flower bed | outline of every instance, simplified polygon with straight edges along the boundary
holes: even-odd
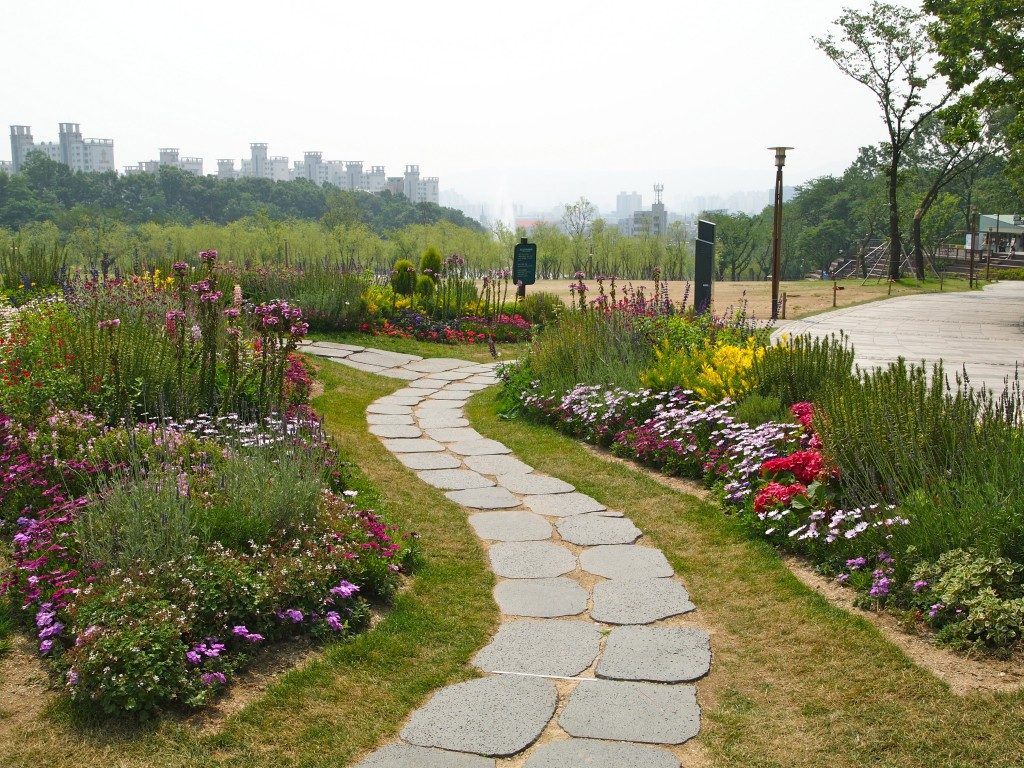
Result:
[[[367,626],[370,601],[389,599],[414,554],[413,539],[391,527],[375,511],[359,508],[356,492],[346,487],[342,465],[307,402],[312,378],[292,349],[305,330],[301,310],[281,301],[247,304],[239,291],[219,290],[215,254],[203,253],[197,275],[188,264],[178,265],[170,282],[151,276],[77,286],[64,301],[46,301],[6,314],[0,356],[0,532],[11,566],[0,575],[0,591],[12,602],[61,688],[79,705],[112,714],[149,714],[159,709],[203,706],[226,687],[260,647],[298,635],[322,638],[346,636]]]
[[[374,335],[413,339],[448,344],[465,344],[488,343],[492,337],[496,343],[516,343],[530,340],[532,325],[520,316],[500,314],[490,320],[475,316],[467,316],[454,320],[437,320],[415,311],[406,309],[399,312],[391,319],[385,319],[377,324],[365,323],[360,326],[361,331]]]

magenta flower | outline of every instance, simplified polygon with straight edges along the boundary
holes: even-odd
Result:
[[[343,628],[343,624],[338,613],[333,611],[326,613],[325,619],[329,627],[334,631],[341,631]]]
[[[207,672],[202,675],[200,679],[204,685],[211,686],[217,683],[222,684],[222,685],[227,683],[226,676],[220,672]]]
[[[342,580],[339,585],[330,589],[330,592],[343,598],[347,598],[358,592],[360,588],[346,580]]]

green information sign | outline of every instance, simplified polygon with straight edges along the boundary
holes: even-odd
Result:
[[[519,244],[514,247],[512,274],[512,279],[515,284],[533,285],[536,281],[537,244],[529,243],[526,238],[522,238]]]

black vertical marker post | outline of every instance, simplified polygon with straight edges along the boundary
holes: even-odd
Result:
[[[715,230],[715,223],[703,220],[699,220],[698,225],[697,237],[695,247],[695,309],[698,314],[702,314],[710,309],[713,296],[713,273]]]

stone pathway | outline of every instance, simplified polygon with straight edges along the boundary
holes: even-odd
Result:
[[[491,566],[499,580],[493,594],[503,616],[495,638],[472,659],[485,676],[441,689],[407,719],[398,741],[374,752],[356,768],[680,768],[679,746],[699,734],[700,712],[694,682],[709,672],[711,660],[710,636],[684,616],[696,609],[662,552],[644,544],[642,533],[631,521],[559,479],[541,474],[515,457],[507,447],[476,432],[465,417],[464,406],[471,394],[498,382],[493,367],[450,358],[423,358],[342,344],[313,341],[301,350],[362,370],[408,381],[409,385],[372,403],[366,411],[370,430],[411,471],[466,509],[470,523],[487,548]]]
[[[1016,366],[1024,362],[1024,281],[1004,281],[986,286],[982,291],[926,294],[899,297],[841,309],[798,320],[780,322],[774,335],[776,339],[782,332],[797,335],[808,333],[821,337],[844,332],[854,346],[857,364],[864,368],[884,366],[902,356],[909,362],[919,363],[924,359],[929,365],[942,359],[950,379],[965,367],[973,385],[1002,391],[1005,377],[1013,378]]]

